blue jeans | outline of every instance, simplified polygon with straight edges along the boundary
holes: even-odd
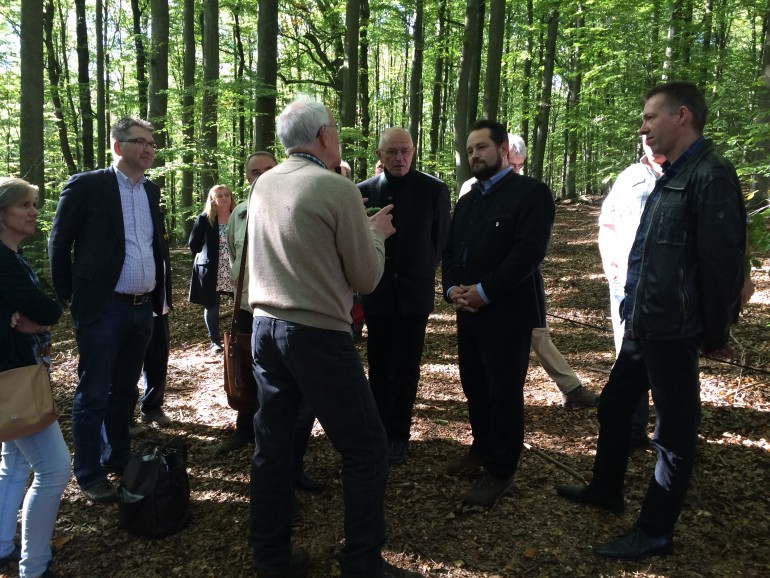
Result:
[[[208,336],[211,342],[221,343],[220,324],[220,293],[216,293],[212,302],[204,308],[204,320],[207,330]]]
[[[23,508],[21,522],[21,539],[22,557],[19,567],[19,577],[40,577],[46,569],[52,557],[50,543],[62,495],[70,476],[70,455],[57,421],[42,431],[2,444],[2,460],[0,464],[0,557],[7,556],[14,548],[13,540],[17,525],[17,515],[23,499]],[[27,491],[27,484],[30,470],[34,471],[34,480]]]
[[[76,322],[76,337],[79,349],[78,382],[73,399],[72,418],[72,429],[74,452],[74,474],[80,487],[85,488],[106,479],[106,473],[101,461],[102,448],[101,429],[103,424],[110,449],[109,462],[118,466],[127,464],[130,453],[130,437],[128,432],[138,393],[137,388],[145,353],[152,331],[152,306],[150,302],[140,305],[112,301],[97,319],[89,323]]]
[[[304,396],[342,459],[345,543],[340,556],[341,576],[346,577],[358,576],[377,577],[383,574],[381,550],[385,537],[383,504],[387,475],[387,443],[383,427],[350,333],[315,328],[266,317],[254,317],[252,344],[260,406],[254,420],[256,441],[251,468],[250,543],[253,547],[256,568],[274,572],[288,566],[291,551],[293,442],[297,417]]]
[[[609,498],[621,496],[629,454],[631,416],[641,395],[651,389],[656,411],[657,422],[652,443],[658,453],[654,474],[651,478],[638,521],[639,527],[649,535],[659,536],[671,533],[682,509],[693,467],[696,441],[696,430],[700,406],[698,348],[700,337],[666,341],[650,341],[625,338],[620,353],[600,397],[598,416],[600,429],[591,485],[601,494]]]

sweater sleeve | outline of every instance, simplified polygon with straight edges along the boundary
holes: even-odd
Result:
[[[345,275],[353,289],[364,294],[371,293],[377,286],[384,270],[385,254],[385,239],[382,233],[370,229],[369,221],[362,203],[359,190],[351,186],[349,195],[350,199],[340,204],[339,209],[336,243]]]

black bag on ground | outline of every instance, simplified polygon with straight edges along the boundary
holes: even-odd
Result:
[[[190,516],[190,488],[187,470],[187,442],[181,439],[175,439],[164,444],[157,442],[146,443],[139,451],[131,455],[118,487],[119,505],[119,527],[135,534],[153,537],[163,537],[176,533],[186,525]]]

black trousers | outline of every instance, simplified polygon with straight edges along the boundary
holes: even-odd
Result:
[[[412,412],[420,376],[420,365],[424,344],[428,315],[405,316],[401,315],[379,315],[365,314],[368,329],[367,354],[369,369],[369,383],[384,427],[389,440],[407,441],[410,437]]]
[[[140,400],[140,410],[145,413],[162,408],[166,387],[170,346],[169,319],[167,314],[153,317],[153,329],[151,338],[145,353],[142,379],[144,387],[144,392]]]
[[[700,410],[698,349],[700,336],[690,338],[665,341],[636,340],[624,338],[620,352],[601,395],[598,411],[600,429],[591,485],[606,496],[615,497],[622,495],[624,479],[630,451],[631,419],[640,397],[651,389],[657,420],[652,443],[658,453],[656,465],[647,490],[638,521],[639,527],[649,535],[660,536],[672,532],[682,509],[693,468],[696,440],[696,433]]]
[[[515,473],[522,449],[524,438],[524,405],[523,388],[527,376],[532,329],[493,331],[479,323],[458,323],[458,352],[461,383],[468,402],[468,409],[473,438],[472,451],[486,456],[485,467],[489,473],[497,477],[509,477]]]

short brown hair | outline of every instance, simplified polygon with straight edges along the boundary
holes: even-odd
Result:
[[[693,123],[694,127],[699,133],[703,132],[705,126],[707,115],[707,107],[703,93],[694,83],[686,81],[674,81],[658,85],[652,88],[645,93],[643,100],[646,103],[649,99],[658,94],[663,94],[665,97],[665,107],[670,114],[674,114],[678,108],[684,106],[689,110],[693,118]]]

